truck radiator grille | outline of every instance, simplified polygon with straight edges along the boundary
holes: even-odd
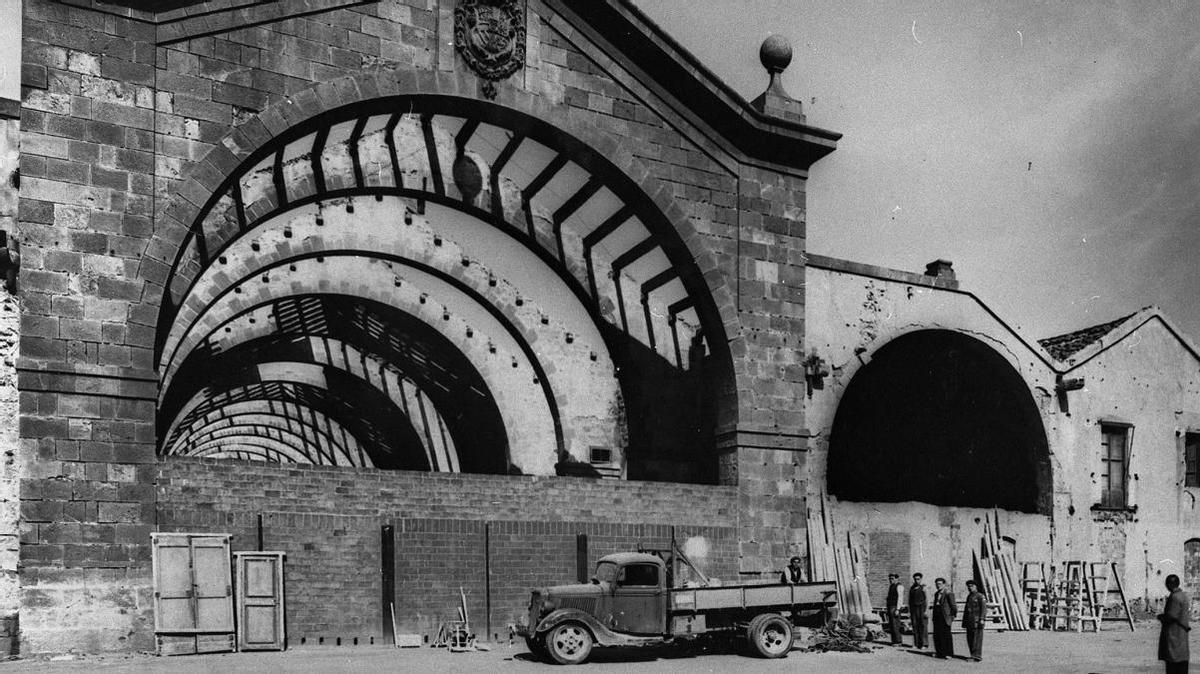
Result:
[[[561,608],[570,608],[580,610],[590,615],[594,615],[596,604],[596,598],[563,598],[559,604]]]

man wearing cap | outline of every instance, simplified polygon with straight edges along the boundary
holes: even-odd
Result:
[[[803,561],[801,557],[797,556],[793,556],[790,560],[788,567],[781,572],[780,583],[793,585],[807,582],[806,575],[803,566]]]
[[[952,591],[946,587],[946,582],[944,578],[936,578],[935,583],[936,590],[933,606],[933,637],[936,657],[945,659],[954,656],[953,642],[951,635],[951,627],[957,614],[957,605]]]
[[[889,622],[889,628],[892,645],[902,645],[900,626],[899,608],[902,591],[902,586],[899,579],[899,574],[893,573],[888,574],[889,586],[887,594],[886,605]]]
[[[910,619],[914,637],[914,647],[918,649],[924,649],[928,647],[928,636],[926,612],[928,603],[925,587],[923,583],[923,573],[913,573],[913,583],[909,591],[908,603]]]
[[[963,618],[963,625],[966,630],[967,641],[972,659],[977,662],[982,660],[983,623],[986,617],[986,603],[983,594],[978,591],[974,580],[967,580],[966,584],[968,592],[964,607]]]

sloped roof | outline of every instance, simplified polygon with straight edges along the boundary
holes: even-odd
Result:
[[[1150,307],[1146,307],[1128,315],[1108,322],[1095,325],[1072,332],[1038,340],[1039,344],[1058,361],[1065,361],[1075,354],[1081,351],[1102,338],[1127,321]]]

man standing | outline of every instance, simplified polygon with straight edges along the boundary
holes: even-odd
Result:
[[[927,597],[922,574],[918,572],[913,574],[913,583],[909,591],[908,604],[910,617],[914,638],[914,647],[918,649],[928,648],[928,638],[926,618],[927,602]]]
[[[953,643],[951,635],[951,627],[957,614],[957,608],[955,598],[951,590],[946,587],[946,581],[942,578],[936,578],[935,583],[936,588],[933,609],[934,643],[936,657],[944,659],[954,655]]]
[[[902,645],[902,640],[900,626],[899,608],[900,598],[902,591],[902,586],[899,579],[899,574],[893,573],[888,574],[889,586],[886,599],[886,606],[888,617],[892,645]]]
[[[1164,661],[1167,674],[1175,672],[1187,673],[1189,664],[1189,646],[1188,642],[1190,602],[1188,595],[1180,588],[1180,578],[1172,573],[1165,580],[1166,587],[1170,593],[1167,598],[1163,613],[1157,616],[1161,624],[1158,652],[1159,659]]]
[[[986,602],[982,593],[978,592],[976,583],[973,579],[966,581],[968,593],[965,603],[963,623],[967,636],[967,641],[972,659],[977,662],[982,660],[982,645],[984,621],[986,616]]]
[[[788,567],[781,573],[780,584],[798,584],[807,582],[802,560],[800,556],[793,556],[790,560]]]

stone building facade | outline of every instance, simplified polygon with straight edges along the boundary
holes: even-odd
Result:
[[[751,105],[732,93],[627,2],[395,0],[173,1],[26,0],[23,5],[19,237],[23,246],[19,360],[20,635],[22,651],[152,649],[152,531],[232,532],[235,550],[274,545],[288,552],[289,638],[295,643],[370,643],[390,631],[378,581],[381,525],[395,533],[398,583],[397,612],[403,629],[430,631],[460,584],[493,631],[504,631],[532,583],[562,580],[552,565],[519,550],[573,557],[577,535],[588,535],[589,553],[682,540],[718,575],[754,577],[801,547],[805,465],[799,341],[804,331],[804,186],[810,164],[834,149],[838,135],[806,124],[799,104],[774,85]],[[422,560],[444,560],[458,571],[430,587],[411,576]],[[778,72],[791,56],[778,44],[764,52],[764,63]],[[488,59],[517,65],[502,73]]]
[[[963,580],[962,558],[985,511],[997,505],[1020,558],[1123,558],[1133,590],[1152,594],[1159,571],[1136,560],[1170,558],[1193,525],[1193,489],[1150,490],[1146,480],[1194,480],[1182,461],[1193,428],[1195,352],[1157,311],[1141,312],[1071,354],[1024,339],[948,278],[906,274],[806,255],[805,183],[811,166],[834,149],[840,135],[812,126],[776,78],[791,58],[786,43],[769,39],[760,54],[771,81],[754,102],[743,101],[625,0],[22,0],[19,102],[11,103],[6,162],[19,142],[19,176],[0,203],[0,227],[20,241],[20,284],[0,312],[0,416],[18,420],[0,429],[0,600],[10,652],[153,650],[152,532],[231,533],[234,549],[286,551],[289,644],[366,644],[389,638],[393,603],[401,631],[432,633],[465,593],[475,625],[500,636],[523,610],[529,587],[565,581],[605,552],[680,543],[704,571],[727,580],[759,580],[804,549],[807,500],[831,492],[839,516],[869,540],[872,572],[904,562]],[[950,461],[901,506],[895,497],[836,444],[856,432],[838,411],[871,414],[874,385],[895,386],[890,361],[961,353],[947,370],[999,377],[1003,404],[987,423],[1012,430],[972,448],[1021,486],[1007,494],[978,483],[979,499],[930,492],[971,472]],[[1097,433],[1136,427],[1121,506],[1094,511]],[[1120,378],[1163,357],[1179,367]],[[886,445],[867,445],[870,461],[887,461]]]

